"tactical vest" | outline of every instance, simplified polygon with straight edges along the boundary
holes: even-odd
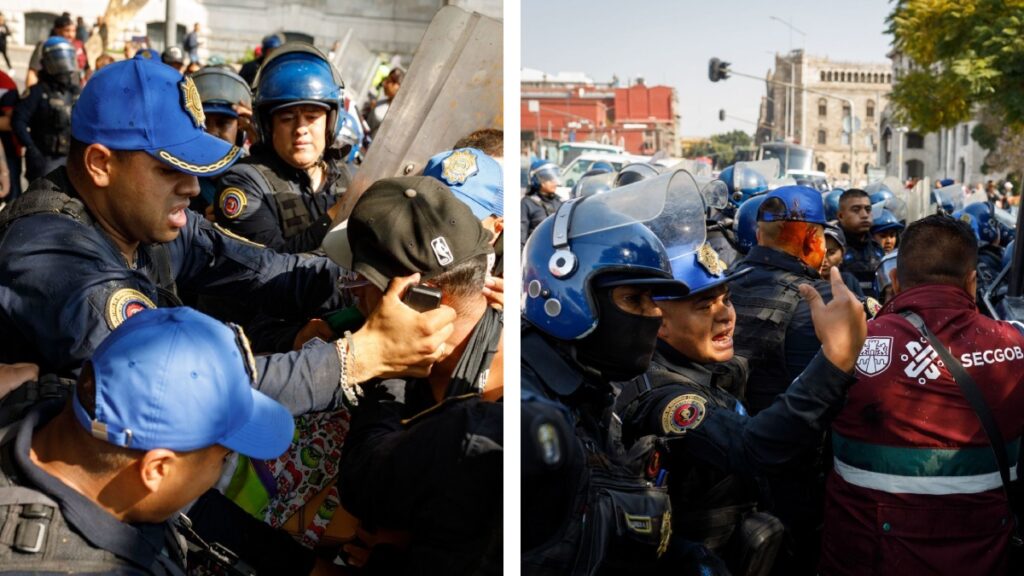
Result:
[[[848,245],[842,264],[842,270],[851,273],[858,281],[865,295],[870,296],[879,296],[875,293],[874,286],[875,273],[884,255],[881,250],[873,241],[869,240],[860,248]]]
[[[45,177],[36,180],[22,196],[0,213],[0,235],[4,234],[10,224],[19,218],[46,213],[67,217],[85,226],[97,226],[83,203],[80,199],[69,196],[60,185],[49,178]],[[170,307],[183,305],[177,294],[175,279],[172,270],[169,250],[166,245],[157,243],[145,246],[151,259],[151,269],[145,271],[157,287],[159,307]]]
[[[778,391],[785,390],[793,379],[786,366],[785,343],[787,328],[800,302],[799,285],[810,282],[807,278],[795,273],[778,270],[774,282],[750,282],[751,274],[741,277],[731,283],[731,299],[737,316],[734,337],[734,353],[749,360],[751,379],[747,385],[745,403],[752,416],[772,403]]]
[[[54,90],[48,87],[44,87],[41,97],[44,104],[41,109],[43,113],[40,122],[33,123],[41,130],[33,130],[33,139],[37,141],[39,149],[50,156],[67,156],[70,150],[71,126],[71,110],[79,95],[70,90]]]
[[[737,475],[703,469],[697,460],[681,479],[679,469],[673,469],[669,490],[675,512],[674,519],[675,527],[689,540],[700,542],[717,553],[727,544],[745,514],[753,511],[756,501],[756,494],[751,494],[743,479]],[[648,372],[622,385],[621,391],[616,400],[616,412],[622,415],[622,422],[631,422],[642,397],[663,386],[682,384],[688,389],[699,393],[710,405],[723,410],[734,411],[736,399],[713,386],[701,384],[653,362]],[[671,452],[672,444],[670,439],[669,446]]]
[[[98,574],[134,572],[141,571],[139,567],[106,550],[94,547],[67,524],[57,503],[42,492],[18,484],[18,474],[13,463],[13,452],[17,426],[12,425],[0,430],[0,570],[7,572],[32,572],[65,573],[69,571]],[[180,559],[184,562],[184,549],[180,549]],[[175,537],[172,542],[181,543]]]
[[[564,416],[575,431],[575,441],[583,456],[583,465],[574,483],[576,488],[569,514],[548,542],[521,555],[523,572],[535,575],[579,575],[640,573],[645,570],[653,570],[658,559],[666,551],[671,534],[671,506],[666,489],[654,485],[650,471],[651,463],[663,449],[660,439],[650,435],[639,439],[627,453],[623,452],[618,438],[601,431],[593,416],[569,408],[533,390],[525,382],[522,390],[524,402],[542,402],[553,406]],[[539,375],[546,374],[544,363],[548,361],[564,362],[537,334],[524,334],[522,360]]]
[[[265,182],[265,189],[270,191],[277,207],[278,221],[283,237],[287,239],[302,233],[312,224],[314,219],[307,206],[298,183],[287,180],[282,177],[270,166],[262,162],[258,155],[240,159],[237,163],[248,165],[255,169]],[[335,175],[325,188],[327,193],[340,194],[335,189],[340,186],[343,191],[347,184],[346,174],[343,172]],[[325,169],[325,178],[331,177],[330,171]]]

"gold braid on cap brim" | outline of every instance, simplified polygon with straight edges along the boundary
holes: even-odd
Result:
[[[189,163],[179,159],[173,156],[165,150],[159,150],[157,155],[162,159],[176,167],[196,173],[204,174],[216,171],[231,163],[239,151],[239,146],[232,146],[224,157],[212,164],[201,166]]]

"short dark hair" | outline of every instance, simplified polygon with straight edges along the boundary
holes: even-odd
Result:
[[[845,191],[840,195],[839,200],[839,204],[842,205],[845,201],[849,199],[866,198],[870,198],[870,197],[865,190],[854,188],[852,188]]]
[[[475,148],[480,150],[490,156],[499,157],[503,156],[503,131],[498,129],[488,128],[483,128],[475,131],[462,138],[453,146],[453,150],[463,148]]]
[[[82,142],[71,136],[70,141],[69,150],[66,162],[68,170],[73,172],[77,170],[80,174],[84,169],[84,153],[89,144]],[[111,150],[113,156],[122,162],[126,162],[132,151]]]
[[[53,29],[55,31],[64,28],[73,24],[71,17],[66,12],[64,14],[58,17],[54,20]]]
[[[901,236],[897,262],[897,276],[902,289],[929,284],[941,284],[962,286],[971,271],[976,268],[978,247],[976,238],[970,226],[964,222],[946,215],[931,215],[909,225]]]
[[[485,254],[476,256],[458,264],[452,268],[430,279],[429,282],[440,288],[445,295],[456,300],[466,299],[482,293],[487,275],[489,256]]]

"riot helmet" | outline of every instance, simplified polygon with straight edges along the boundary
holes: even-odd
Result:
[[[69,75],[77,70],[75,47],[67,39],[61,36],[52,36],[45,41],[42,47],[41,61],[43,68],[48,75],[59,78],[63,75]]]
[[[183,50],[177,46],[171,46],[165,50],[161,56],[161,61],[165,64],[167,64],[177,68],[184,64],[185,58]]]
[[[905,227],[895,216],[892,212],[886,209],[883,209],[876,213],[872,211],[875,214],[870,232],[872,235],[891,230],[902,231]]]
[[[830,191],[823,196],[824,208],[825,206],[826,219],[830,221],[835,220],[838,218],[840,196],[846,191],[839,188],[837,188]]]
[[[656,165],[644,162],[638,162],[629,164],[622,168],[616,176],[613,186],[617,187],[629,185],[646,179],[654,177],[660,174],[660,167]]]
[[[573,187],[570,193],[570,198],[581,198],[606,192],[613,188],[614,180],[616,175],[613,171],[591,169],[582,175]]]
[[[252,97],[249,87],[243,78],[229,68],[208,66],[192,74],[192,78],[199,93],[203,108],[205,113],[221,114],[237,118],[239,116],[232,106],[239,103],[248,108],[252,109]]]
[[[993,206],[987,202],[981,202],[972,204],[952,214],[953,217],[967,223],[972,229],[978,241],[980,246],[999,243],[1001,233],[1000,224],[993,214]]]
[[[744,163],[737,163],[722,170],[719,177],[728,187],[730,195],[730,202],[738,207],[747,200],[768,190],[768,180],[763,173]]]
[[[876,294],[881,298],[883,298],[887,289],[891,286],[892,282],[890,272],[897,267],[898,249],[883,257],[875,272],[875,277],[873,281],[873,287]]]
[[[282,45],[265,59],[257,74],[253,84],[254,125],[264,143],[270,144],[272,136],[272,115],[275,111],[292,106],[307,104],[325,107],[328,111],[326,131],[326,146],[330,146],[338,131],[339,105],[343,98],[344,84],[340,74],[321,51],[311,45],[299,42],[289,42]]]
[[[743,254],[747,254],[753,246],[757,245],[756,233],[758,228],[757,221],[757,214],[761,205],[767,197],[763,194],[754,197],[742,204],[737,211],[737,215],[735,221],[735,233],[737,246],[737,250]]]
[[[536,193],[540,191],[542,184],[554,180],[560,182],[561,170],[558,165],[553,162],[546,160],[540,159],[533,162],[530,169],[530,193]]]
[[[281,46],[285,43],[284,37],[279,33],[273,33],[262,38],[261,45],[261,54],[264,59],[269,57],[271,51]]]

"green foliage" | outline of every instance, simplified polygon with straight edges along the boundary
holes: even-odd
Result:
[[[734,163],[736,155],[736,149],[751,146],[753,141],[751,136],[741,130],[736,130],[726,133],[713,135],[708,139],[687,146],[683,151],[683,155],[688,158],[706,156],[714,158],[716,168],[723,168]]]
[[[974,108],[979,104],[988,106],[1005,125],[1024,126],[1024,28],[1024,0],[899,0],[888,18],[889,32],[893,34],[895,48],[916,64],[915,69],[897,80],[891,98],[897,110],[897,117],[917,130],[928,132],[969,120]]]

